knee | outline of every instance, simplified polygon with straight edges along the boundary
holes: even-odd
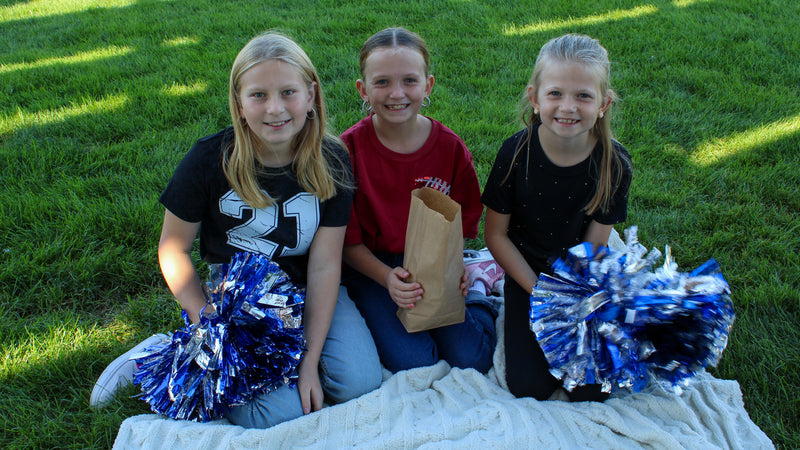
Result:
[[[572,392],[568,392],[567,394],[571,402],[579,402],[586,401],[603,402],[611,395],[608,393],[602,392],[602,386],[597,384],[578,386],[574,388]]]
[[[323,370],[322,379],[324,389],[327,397],[333,403],[343,403],[368,393],[380,387],[382,380],[382,371],[379,363],[376,360],[367,364],[355,365],[350,365],[347,370],[332,374]]]
[[[386,368],[392,373],[396,373],[400,371],[429,366],[436,364],[438,361],[438,355],[435,349],[427,351],[415,352],[399,352],[394,349],[388,350],[381,353],[381,361]]]
[[[491,368],[493,361],[492,359],[493,351],[484,351],[469,356],[465,355],[458,355],[449,357],[444,359],[453,367],[463,369],[467,369],[471,368],[485,374]]]
[[[521,380],[507,376],[507,383],[510,391],[516,398],[527,397],[531,397],[541,401],[547,400],[555,391],[556,386],[553,386],[550,382],[535,383],[528,380]]]
[[[297,418],[303,415],[302,407],[297,390],[284,386],[275,391],[259,394],[249,402],[243,405],[229,408],[225,415],[232,424],[248,428],[268,428],[289,420]]]
[[[526,397],[531,397],[541,401],[547,400],[559,386],[559,380],[548,373],[537,373],[534,371],[529,371],[513,370],[513,367],[509,367],[507,361],[506,374],[506,381],[510,392],[517,398]]]

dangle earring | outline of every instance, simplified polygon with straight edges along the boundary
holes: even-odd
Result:
[[[365,113],[369,114],[372,110],[373,108],[371,104],[366,100],[364,100],[362,104],[362,109]]]
[[[426,107],[430,106],[431,102],[431,100],[429,96],[426,96],[423,100],[421,105],[422,107]]]
[[[315,109],[313,107],[311,110],[307,111],[307,113],[306,115],[307,119],[312,120],[316,118],[317,117],[317,113]]]

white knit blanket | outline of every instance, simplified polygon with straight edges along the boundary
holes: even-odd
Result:
[[[558,400],[538,401],[531,398],[515,398],[505,389],[502,338],[501,332],[493,366],[487,376],[473,370],[451,369],[444,361],[432,366],[401,372],[391,376],[386,370],[384,382],[379,389],[347,403],[323,408],[319,411],[265,430],[249,430],[220,421],[205,424],[174,420],[152,414],[131,417],[122,422],[113,449],[144,448],[182,449],[329,448],[408,449],[412,448],[505,449],[530,448],[555,449],[685,449],[774,449],[771,441],[752,421],[745,410],[737,381],[717,379],[706,373],[700,374],[680,396],[652,385],[639,393],[619,393],[603,403],[570,403]]]

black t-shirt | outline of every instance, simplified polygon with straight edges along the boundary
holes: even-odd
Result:
[[[198,140],[180,163],[159,200],[172,214],[185,221],[200,222],[200,257],[208,263],[227,263],[236,252],[247,251],[264,254],[276,262],[298,283],[305,283],[307,268],[309,247],[319,226],[335,227],[348,225],[353,192],[341,188],[334,197],[322,202],[314,195],[301,189],[291,165],[278,168],[259,167],[259,184],[275,201],[271,207],[256,209],[245,203],[230,186],[222,170],[222,160],[233,137],[232,127]],[[349,156],[345,150],[326,138],[324,154],[335,153],[344,164],[341,168],[349,174]]]
[[[511,215],[508,236],[537,274],[550,271],[550,266],[556,258],[564,256],[569,248],[581,243],[589,225],[592,220],[608,225],[622,222],[626,219],[628,193],[631,177],[628,152],[617,142],[613,140],[614,150],[624,155],[624,170],[621,182],[615,193],[609,210],[605,213],[598,211],[588,217],[583,209],[594,196],[596,181],[599,177],[600,159],[602,148],[600,143],[586,160],[574,166],[560,167],[551,162],[541,147],[536,129],[527,149],[522,149],[514,162],[509,178],[503,183],[519,142],[525,139],[528,130],[522,130],[505,141],[497,155],[482,195],[482,203],[498,213]]]

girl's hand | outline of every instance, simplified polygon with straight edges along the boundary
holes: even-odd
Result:
[[[322,408],[324,395],[319,377],[319,372],[315,363],[305,364],[307,360],[304,358],[300,363],[298,369],[298,376],[297,389],[300,396],[303,413],[308,414],[313,411],[317,411]]]
[[[401,308],[413,308],[414,304],[422,299],[423,289],[419,283],[408,283],[404,281],[411,274],[401,267],[396,267],[386,274],[386,287],[393,301]]]
[[[464,266],[464,270],[462,275],[460,287],[462,291],[462,295],[465,297],[467,296],[468,292],[470,277],[468,272],[467,271],[466,266]]]

